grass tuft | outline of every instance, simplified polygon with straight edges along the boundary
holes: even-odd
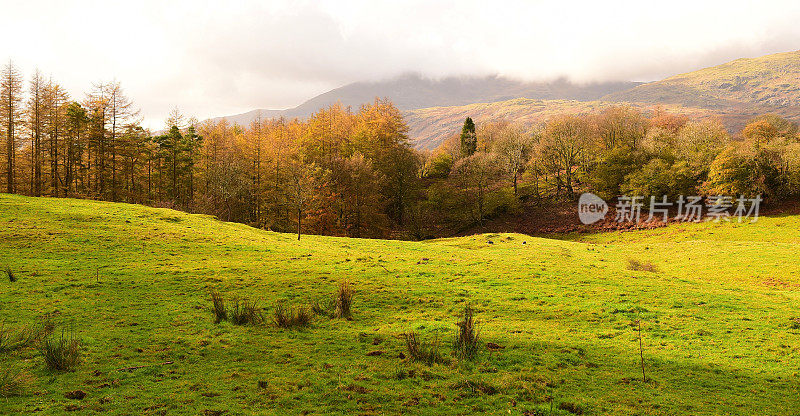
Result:
[[[80,351],[81,345],[80,341],[71,334],[67,335],[62,329],[60,336],[56,337],[51,334],[49,334],[42,339],[39,349],[44,358],[46,366],[50,371],[71,371],[80,363]]]
[[[14,282],[18,280],[15,273],[11,268],[10,266],[6,265],[4,269],[4,271],[9,281],[13,283]]]
[[[230,307],[226,313],[229,320],[235,325],[257,325],[263,323],[263,316],[261,310],[256,301],[253,301],[248,298],[242,298],[234,297],[230,303]]]
[[[436,363],[443,363],[446,361],[440,352],[440,344],[437,338],[431,342],[419,340],[415,332],[409,332],[404,334],[408,353],[410,360],[414,362],[419,362],[430,366]]]
[[[227,320],[228,316],[223,295],[215,290],[211,290],[210,294],[212,301],[212,312],[214,316],[214,322],[217,323]]]
[[[28,388],[33,384],[34,379],[31,374],[23,370],[11,366],[0,371],[0,397],[6,398],[10,397],[23,395]]]
[[[342,281],[339,286],[335,299],[335,310],[334,315],[338,318],[350,319],[352,317],[351,312],[353,293],[353,289],[348,281]]]
[[[16,350],[32,346],[37,342],[50,334],[54,330],[53,323],[46,319],[41,323],[33,325],[25,325],[20,330],[15,331],[6,327],[5,322],[0,323],[0,353]]]
[[[324,301],[318,300],[314,301],[311,305],[311,311],[316,315],[320,316],[333,317],[335,314],[335,303],[334,299],[329,299],[328,301]]]
[[[634,271],[657,272],[658,268],[654,264],[650,262],[641,262],[638,260],[630,258],[632,259],[628,259],[628,264],[627,269]]]
[[[285,302],[277,302],[273,314],[273,322],[277,327],[291,329],[289,328],[306,327],[310,325],[312,318],[312,314],[307,308],[302,306],[292,307],[286,306]]]
[[[476,357],[479,351],[479,336],[474,318],[474,311],[470,305],[466,305],[464,309],[462,320],[456,324],[458,327],[458,332],[454,344],[455,355],[460,359],[472,360]]]

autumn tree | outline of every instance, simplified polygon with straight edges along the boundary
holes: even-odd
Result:
[[[601,147],[605,150],[611,150],[617,148],[624,147],[632,150],[638,149],[642,141],[646,135],[649,122],[639,110],[626,106],[614,106],[603,110],[595,119],[595,124]]]
[[[88,157],[88,148],[85,138],[90,121],[86,110],[77,102],[70,102],[65,109],[65,135],[66,139],[65,144],[65,161],[64,165],[65,175],[64,180],[66,188],[64,192],[68,195],[78,190],[78,184],[79,178],[81,183],[81,189],[84,189],[86,185],[86,165],[83,161],[85,156]]]
[[[458,186],[461,190],[465,201],[470,210],[473,220],[481,225],[486,214],[486,202],[489,191],[492,185],[496,182],[499,172],[495,155],[490,153],[482,152],[477,152],[472,155],[461,159],[453,166],[453,172],[452,176]]]
[[[6,165],[4,171],[6,178],[6,191],[13,194],[16,190],[15,181],[15,162],[17,147],[17,142],[18,128],[21,124],[22,120],[22,94],[23,82],[21,74],[13,62],[9,61],[0,74],[1,79],[0,82],[0,128],[5,134]]]
[[[528,134],[521,125],[508,125],[503,129],[499,139],[495,144],[496,150],[503,168],[506,173],[511,177],[515,197],[518,197],[518,183],[520,174],[525,170],[533,145],[532,135]]]
[[[63,160],[65,152],[62,152],[63,143],[60,141],[65,129],[67,104],[69,100],[69,96],[62,86],[50,79],[45,88],[46,129],[48,153],[50,164],[50,191],[53,196],[58,196],[62,194],[62,190],[65,181],[60,172],[60,166],[66,165],[67,161]]]
[[[302,224],[302,220],[314,192],[314,179],[312,175],[314,170],[314,166],[304,163],[300,155],[295,155],[290,161],[288,165],[290,198],[296,212],[297,236],[298,242],[301,238]]]
[[[88,138],[89,142],[87,160],[87,167],[90,177],[88,178],[92,187],[92,194],[102,198],[106,197],[106,173],[108,146],[108,137],[106,128],[108,120],[108,115],[109,99],[107,95],[108,87],[103,83],[93,85],[93,90],[88,94],[84,104],[87,109],[89,120]]]
[[[536,150],[541,154],[540,159],[545,170],[555,179],[558,195],[563,188],[569,197],[574,196],[574,182],[576,173],[584,160],[590,144],[590,135],[587,121],[577,116],[567,115],[554,117],[546,125]]]
[[[45,101],[46,87],[44,79],[37,68],[30,82],[28,91],[29,99],[27,107],[27,124],[30,135],[31,170],[30,183],[30,189],[33,196],[42,196],[42,176],[43,154],[42,140],[45,132]]]
[[[118,197],[117,164],[117,157],[119,152],[120,142],[120,137],[122,133],[137,114],[132,108],[132,103],[126,96],[119,82],[113,82],[104,85],[105,91],[104,96],[107,97],[106,107],[107,111],[106,128],[108,132],[108,149],[110,153],[111,164],[110,168],[111,180],[111,200],[116,201]]]

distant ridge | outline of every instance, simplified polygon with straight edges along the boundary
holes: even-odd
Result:
[[[220,117],[245,126],[260,115],[265,118],[278,117],[303,118],[338,101],[354,110],[378,97],[388,97],[405,114],[415,148],[432,149],[456,132],[464,117],[471,116],[477,120],[504,119],[529,123],[540,122],[557,113],[587,113],[614,105],[627,104],[647,110],[660,106],[668,110],[700,117],[714,117],[721,120],[733,135],[738,133],[751,117],[771,112],[800,123],[800,50],[750,58],[742,58],[720,65],[678,75],[650,83],[614,82],[579,84],[561,78],[550,82],[524,82],[497,76],[479,77],[451,77],[435,80],[409,74],[378,82],[356,82],[321,94],[292,109],[282,110],[254,110],[243,114]]]
[[[773,112],[797,120],[800,116],[800,50],[767,55],[755,58],[742,58],[724,64],[670,77],[660,81],[643,84],[628,90],[609,93],[601,98],[605,101],[679,104],[685,106],[715,110],[728,115]]]
[[[422,77],[416,74],[407,74],[386,80],[373,82],[357,82],[340,87],[314,97],[294,108],[283,110],[255,110],[240,114],[215,118],[211,120],[225,119],[232,123],[246,125],[259,116],[266,118],[279,117],[296,118],[306,118],[318,110],[339,102],[355,111],[363,104],[371,102],[377,97],[390,99],[402,111],[429,107],[466,105],[478,102],[496,102],[518,98],[541,99],[560,99],[584,101],[595,100],[604,95],[629,89],[640,84],[635,82],[611,82],[580,84],[573,83],[565,79],[559,79],[549,82],[524,82],[498,76],[474,77],[450,77],[436,80]]]

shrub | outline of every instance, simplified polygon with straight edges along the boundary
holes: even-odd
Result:
[[[474,311],[470,305],[466,305],[464,311],[462,320],[456,324],[458,327],[458,331],[454,345],[456,356],[460,359],[465,359],[470,360],[475,358],[479,350],[479,336],[474,319]]]
[[[440,352],[440,345],[437,338],[432,342],[421,341],[417,338],[417,334],[413,332],[404,334],[409,358],[414,362],[420,362],[430,366],[436,363],[441,363],[446,362]]]
[[[214,322],[219,323],[227,319],[227,312],[225,306],[225,302],[223,297],[220,293],[213,289],[210,294],[213,304],[212,311],[214,315]]]
[[[226,314],[231,323],[235,325],[256,325],[263,322],[263,316],[256,302],[246,298],[242,298],[234,297],[230,303],[230,307],[226,312]]]
[[[10,266],[5,266],[4,271],[8,279],[12,283],[17,281],[17,278],[14,272],[11,268]]]
[[[80,351],[81,345],[80,341],[71,334],[67,336],[63,330],[58,338],[50,334],[44,337],[40,344],[40,352],[43,356],[47,368],[52,371],[70,371],[80,362]]]
[[[14,367],[8,367],[0,371],[0,397],[6,398],[14,396],[21,396],[25,391],[33,382],[33,376],[29,374],[29,373]]]
[[[311,324],[311,312],[305,307],[300,306],[296,307],[287,307],[284,302],[277,302],[273,315],[273,322],[277,327],[284,328],[305,327]]]
[[[628,259],[628,269],[634,271],[657,272],[658,268],[654,264],[650,262],[641,262],[635,259]]]
[[[353,291],[350,282],[344,281],[340,283],[335,299],[335,316],[339,318],[351,319],[351,310]]]

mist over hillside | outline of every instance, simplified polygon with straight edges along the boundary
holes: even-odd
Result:
[[[338,102],[356,111],[361,104],[371,102],[377,97],[389,98],[405,115],[410,128],[409,136],[417,149],[433,149],[457,131],[464,118],[470,116],[476,119],[502,119],[530,124],[543,121],[557,112],[582,114],[615,105],[626,104],[645,109],[663,106],[676,113],[720,119],[732,134],[736,134],[755,115],[771,112],[800,122],[800,50],[768,55],[756,58],[746,58],[648,83],[629,82],[625,81],[581,84],[559,79],[549,82],[524,82],[498,76],[476,77],[450,77],[437,80],[409,74],[382,81],[353,83],[321,94],[294,108],[283,110],[260,109],[241,114],[217,118],[244,125],[259,117],[305,118],[317,111]]]
[[[399,109],[404,111],[430,107],[451,106],[458,106],[476,103],[488,103],[520,98],[544,100],[558,99],[584,101],[591,101],[605,95],[630,89],[640,84],[636,82],[610,82],[579,84],[563,79],[559,79],[549,82],[525,82],[498,76],[474,77],[449,77],[437,80],[423,77],[417,74],[408,74],[386,80],[371,82],[357,82],[340,87],[314,97],[294,108],[283,110],[258,109],[240,114],[220,117],[213,120],[224,118],[230,122],[245,125],[260,116],[264,118],[279,117],[296,118],[305,118],[317,111],[338,102],[356,111],[361,104],[372,102],[376,97],[389,98]]]

